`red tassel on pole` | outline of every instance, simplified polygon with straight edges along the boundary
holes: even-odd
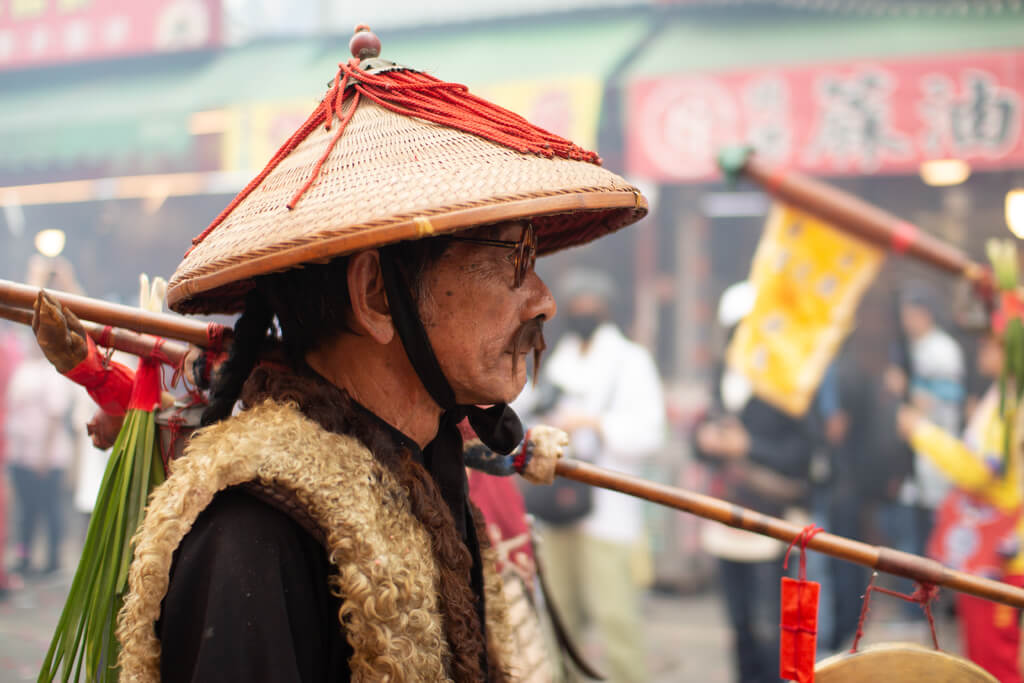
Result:
[[[784,568],[788,566],[789,554],[798,539],[801,545],[799,580],[783,577],[781,591],[780,678],[801,683],[813,683],[816,653],[817,621],[820,583],[806,580],[806,544],[814,535],[823,530],[811,524],[792,542],[787,550],[784,562]]]

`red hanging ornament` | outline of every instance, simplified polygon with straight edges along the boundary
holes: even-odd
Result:
[[[817,621],[820,583],[806,580],[806,545],[813,536],[823,530],[810,524],[791,542],[784,559],[784,568],[788,567],[789,554],[796,542],[800,541],[801,553],[798,581],[787,577],[782,577],[781,600],[780,677],[800,683],[813,683],[816,653]]]

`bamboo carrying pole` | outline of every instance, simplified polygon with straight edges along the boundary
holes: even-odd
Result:
[[[615,472],[573,459],[560,459],[556,465],[556,474],[572,480],[624,493],[734,527],[792,543],[804,532],[801,527],[713,497]],[[1004,583],[949,569],[934,560],[887,548],[870,545],[825,532],[816,534],[806,543],[807,547],[841,559],[912,579],[954,589],[973,595],[1024,609],[1024,590]]]
[[[176,315],[149,312],[141,309],[112,303],[54,290],[45,291],[66,306],[81,319],[134,331],[187,342],[206,348],[211,343],[210,326]],[[0,279],[0,304],[32,310],[39,288]],[[224,339],[229,338],[230,330],[223,329]]]
[[[188,346],[177,342],[162,340],[161,338],[118,328],[111,328],[105,332],[105,327],[87,320],[80,320],[86,332],[97,344],[142,357],[155,356],[158,360],[162,360],[173,366],[177,366],[181,364],[188,352]],[[32,324],[33,310],[8,306],[0,304],[0,317],[15,322],[29,326]],[[159,354],[154,352],[159,348]]]
[[[990,269],[974,261],[957,248],[931,236],[915,225],[851,194],[800,173],[774,168],[762,161],[748,148],[729,148],[719,155],[719,164],[728,176],[743,174],[763,187],[768,193],[789,204],[875,245],[910,257],[955,275],[964,276],[988,296],[992,290]]]
[[[712,497],[630,476],[571,459],[561,459],[556,465],[556,472],[559,476],[622,493],[786,542],[793,542],[804,531],[796,525]],[[1024,608],[1024,590],[999,582],[952,570],[930,559],[886,548],[873,546],[827,533],[817,533],[807,543],[808,547],[831,556],[916,580],[950,588],[1015,607]],[[171,337],[185,332],[194,340],[200,330],[206,336],[206,325],[163,314],[150,313],[145,316],[131,318],[142,332],[165,333]],[[109,321],[125,307],[85,298],[60,294],[56,297],[81,318],[86,318],[95,313]],[[7,292],[19,292],[20,301],[34,302],[37,289],[0,280],[0,302],[11,302]],[[20,323],[31,324],[31,313],[23,309],[13,313]],[[153,321],[159,322],[158,330],[147,327]],[[31,298],[23,296],[26,290]],[[196,345],[205,346],[205,340]]]

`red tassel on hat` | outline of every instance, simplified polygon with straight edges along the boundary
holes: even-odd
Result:
[[[341,136],[363,97],[392,112],[422,119],[470,133],[523,153],[578,160],[600,165],[601,157],[559,136],[537,127],[522,117],[470,93],[464,85],[442,81],[425,73],[399,66],[375,72],[361,68],[362,60],[376,58],[380,51],[380,40],[365,26],[359,25],[350,44],[353,59],[341,63],[332,85],[320,105],[307,120],[278,151],[261,173],[235,198],[193,242],[193,248],[204,240],[266,176],[318,126],[323,125],[328,131],[339,120],[336,131],[314,168],[310,178],[298,190],[287,205],[291,210],[316,180],[322,165]]]
[[[789,554],[798,539],[801,544],[799,580],[786,577],[782,579],[781,600],[780,677],[800,683],[813,683],[816,654],[817,622],[820,583],[806,580],[806,543],[821,529],[811,525],[804,528],[788,547],[784,562],[784,569],[788,564]]]

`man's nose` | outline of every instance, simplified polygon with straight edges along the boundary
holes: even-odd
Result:
[[[546,321],[550,321],[557,313],[557,305],[551,292],[539,275],[532,269],[527,275],[522,285],[528,295],[527,305],[524,314],[524,319],[532,319],[540,316]]]

